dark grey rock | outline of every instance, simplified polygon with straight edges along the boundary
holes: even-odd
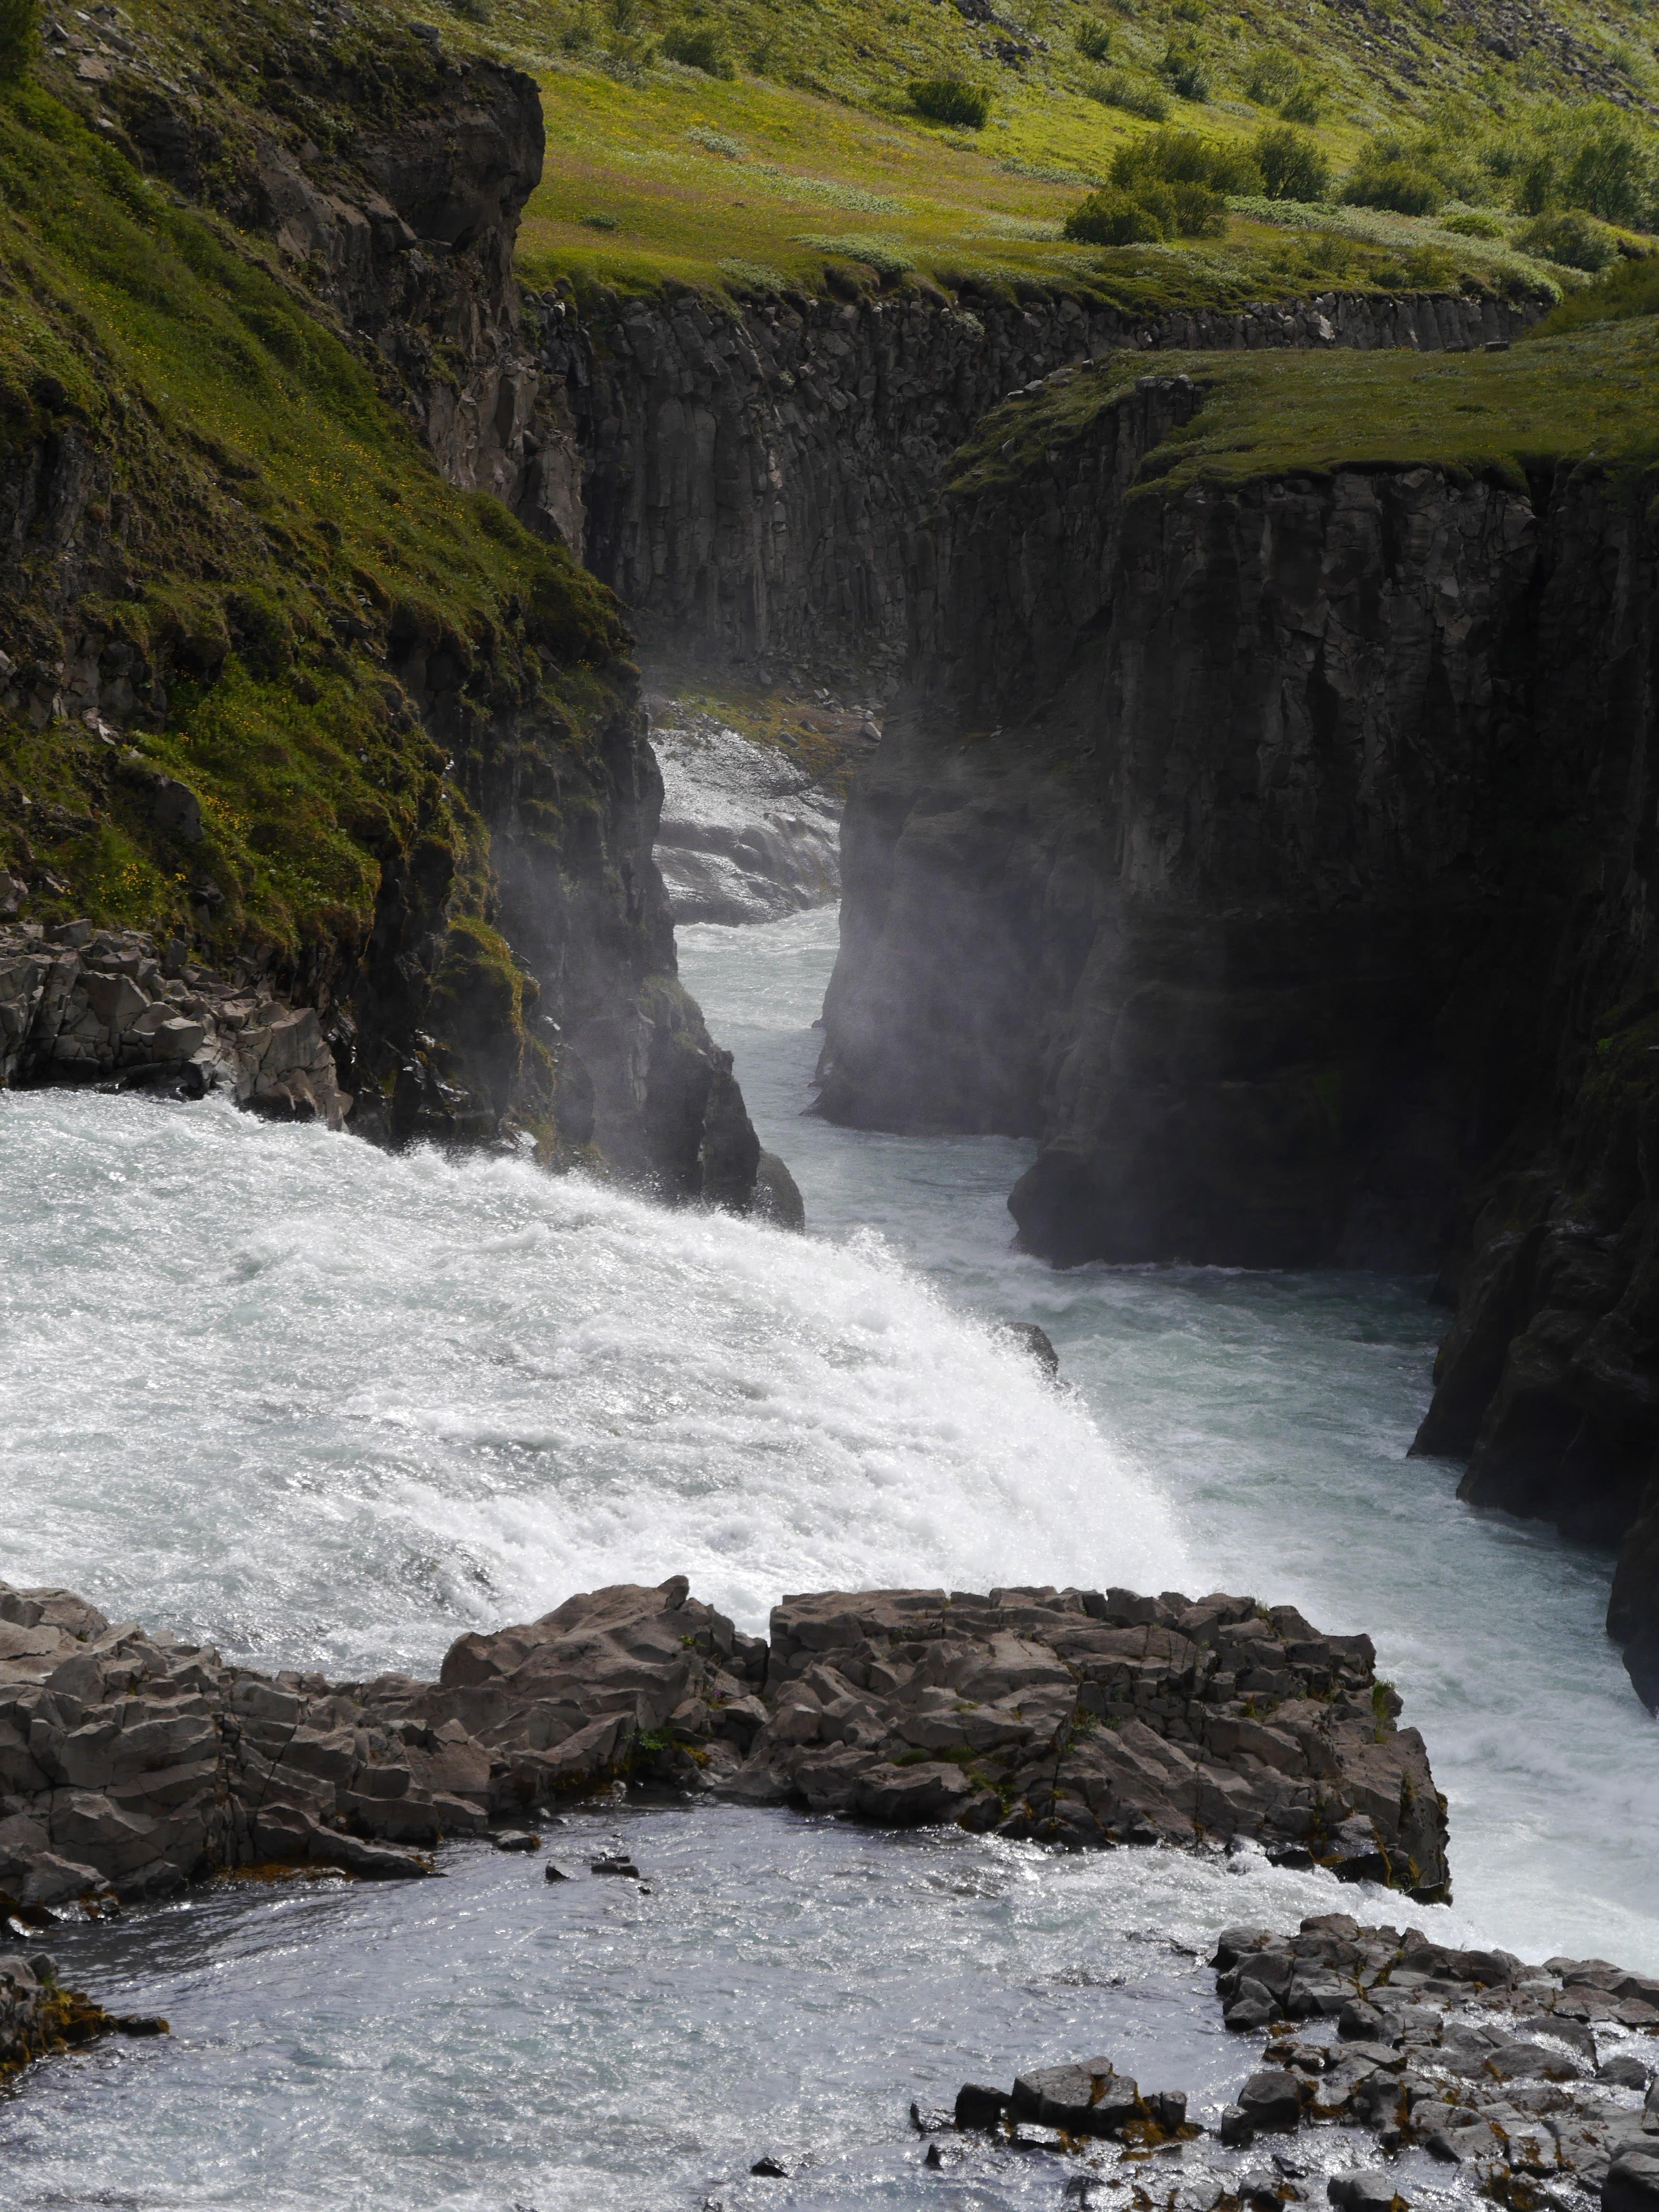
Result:
[[[1011,2102],[1015,2115],[1076,2135],[1111,2136],[1145,2112],[1135,2081],[1116,2073],[1109,2058],[1095,2057],[1073,2064],[1030,2070],[1015,2079]]]
[[[986,2085],[967,2084],[959,2088],[955,2103],[954,2124],[960,2130],[988,2130],[1000,2127],[1011,2107],[1012,2100],[1009,2092]]]
[[[1252,2075],[1239,2094],[1237,2103],[1254,2130],[1293,2130],[1300,2124],[1303,2110],[1303,2085],[1296,2074],[1285,2070],[1265,2069]]]
[[[500,1830],[491,1835],[492,1846],[498,1851],[505,1853],[530,1853],[540,1850],[541,1839],[538,1834],[526,1830]]]
[[[1219,2117],[1218,2133],[1224,2147],[1239,2148],[1247,2148],[1254,2142],[1255,2130],[1252,2120],[1239,2104],[1224,2106]]]
[[[1659,2146],[1652,2150],[1628,2148],[1621,2150],[1610,2164],[1601,2191],[1602,2212],[1655,2212],[1659,2206]]]
[[[1620,2054],[1607,2059],[1597,2068],[1595,2077],[1597,2081],[1616,2087],[1646,2092],[1654,2079],[1653,2070],[1640,2059],[1627,2054]]]
[[[1401,2212],[1401,2208],[1409,2212],[1409,2201],[1398,2194],[1392,2176],[1384,2169],[1369,2169],[1333,2175],[1327,2184],[1328,2200],[1341,2212]]]

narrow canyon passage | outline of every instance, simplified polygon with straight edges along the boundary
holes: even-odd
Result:
[[[1005,1139],[889,1139],[803,1119],[836,920],[826,908],[768,925],[681,930],[684,977],[730,1046],[762,1138],[788,1158],[806,1194],[807,1239],[700,1212],[672,1212],[511,1161],[386,1155],[327,1132],[265,1127],[228,1109],[44,1092],[7,1095],[0,1308],[16,1578],[74,1583],[111,1612],[196,1631],[266,1665],[429,1666],[459,1628],[532,1613],[576,1587],[680,1571],[751,1628],[785,1589],[1031,1579],[1259,1589],[1334,1629],[1370,1629],[1451,1798],[1455,1905],[1425,1908],[1314,1875],[1144,1850],[1073,1858],[957,1832],[891,1833],[736,1807],[583,1806],[546,1840],[574,1879],[548,1886],[538,1861],[447,1845],[440,1884],[216,1887],[53,1939],[66,1975],[175,2032],[55,2063],[0,2112],[0,2206],[109,2204],[276,2212],[404,2202],[460,2212],[676,2205],[1015,2208],[1057,2201],[1053,2162],[975,2152],[948,2182],[926,2172],[905,2103],[1088,2048],[1124,2056],[1148,2087],[1184,2087],[1209,2122],[1236,2086],[1242,2051],[1221,2029],[1203,1960],[1222,1925],[1344,1908],[1538,1956],[1565,1948],[1659,1967],[1659,1921],[1638,1858],[1656,1809],[1651,1731],[1600,1627],[1606,1561],[1455,1504],[1449,1468],[1407,1459],[1439,1318],[1409,1281],[1095,1267],[1061,1276],[1011,1253],[1004,1196],[1027,1151]],[[987,1324],[1036,1318],[1059,1344],[1067,1387],[1056,1394]],[[1466,2185],[1413,2151],[1401,2181],[1419,2204],[1462,2202]],[[588,1859],[620,1844],[641,1864],[650,1893],[585,1876]],[[752,2160],[775,2151],[797,2170],[788,2183],[750,2179]]]

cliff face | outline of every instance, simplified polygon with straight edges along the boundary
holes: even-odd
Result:
[[[1042,1140],[1010,1201],[1026,1247],[1054,1259],[1443,1267],[1459,1306],[1418,1449],[1473,1456],[1462,1494],[1617,1541],[1650,1499],[1659,1423],[1659,1316],[1650,1254],[1656,1231],[1650,908],[1656,535],[1643,479],[1560,461],[1519,471],[1369,464],[1228,480],[1172,466],[1206,395],[1191,360],[1074,422],[994,428],[930,533],[911,684],[846,817],[843,947],[826,1009],[823,1109],[860,1125],[1006,1130]],[[1652,1703],[1653,1507],[1627,1547],[1611,1620]]]
[[[173,979],[316,1010],[356,1128],[384,1135],[492,1138],[509,1122],[533,1133],[550,1158],[600,1161],[668,1194],[766,1206],[769,1188],[730,1066],[676,980],[671,919],[651,854],[662,793],[617,609],[569,558],[473,494],[491,490],[545,532],[533,366],[509,274],[519,213],[541,169],[541,125],[533,84],[508,69],[447,59],[433,37],[343,8],[295,29],[280,9],[203,19],[210,70],[184,67],[166,40],[95,30],[46,68],[48,85],[95,106],[99,137],[33,88],[7,107],[17,252],[42,253],[39,320],[6,361],[0,467],[0,775],[8,787],[0,905],[37,939],[71,916],[149,932]],[[54,1034],[22,1040],[13,1076],[52,1080],[125,1065],[112,1036],[70,1063]],[[88,240],[61,245],[55,198],[79,191]]]
[[[553,296],[532,303],[542,331],[543,405],[558,428],[545,438],[540,495],[574,550],[636,612],[652,637],[769,672],[798,667],[842,679],[893,674],[901,661],[915,607],[927,518],[943,489],[954,453],[992,407],[1033,379],[1117,348],[1203,347],[1233,352],[1290,347],[1468,350],[1510,337],[1534,320],[1543,304],[1412,295],[1395,299],[1334,295],[1290,305],[1139,315],[1034,290],[1026,301],[964,290],[957,301],[921,291],[849,301],[790,296],[722,313],[690,295],[607,303],[579,318],[572,303]]]

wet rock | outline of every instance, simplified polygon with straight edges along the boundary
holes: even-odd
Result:
[[[539,1850],[541,1845],[540,1836],[527,1830],[509,1830],[496,1831],[490,1838],[494,1849],[502,1853],[530,1853]]]
[[[961,2124],[951,2111],[913,2100],[909,2107],[909,2117],[912,2126],[920,2134],[929,2135],[940,2133]]]
[[[1231,2104],[1224,2107],[1219,2117],[1218,2133],[1224,2146],[1233,2148],[1247,2148],[1255,2140],[1255,2128],[1249,2116],[1239,2104]]]
[[[567,1881],[571,1878],[564,1870],[550,1860],[544,1868],[544,1880],[550,1883]]]
[[[1136,2081],[1116,2073],[1110,2060],[1101,2057],[1073,2064],[1032,2070],[1016,2078],[1010,2105],[1016,2116],[1075,2135],[1112,2136],[1145,2112]]]
[[[1296,2075],[1289,2071],[1263,2070],[1251,2076],[1239,2094],[1237,2103],[1255,2130],[1293,2130],[1300,2124],[1303,2109],[1302,2085]]]
[[[1624,2148],[1611,2161],[1601,2191],[1602,2212],[1655,2212],[1659,2206],[1659,2144],[1653,2148]]]
[[[590,1862],[590,1871],[595,1875],[628,1878],[637,1880],[641,1879],[641,1871],[636,1863],[626,1856],[616,1856],[599,1859]]]
[[[1332,2176],[1327,2185],[1328,2200],[1341,2212],[1409,2212],[1409,2202],[1397,2192],[1392,2177],[1383,2169],[1370,2169]]]
[[[1654,2079],[1653,2070],[1640,2059],[1627,2054],[1620,2054],[1607,2060],[1596,2068],[1595,2078],[1599,2082],[1615,2087],[1646,2091]]]
[[[780,2159],[768,2154],[752,2164],[749,2172],[754,2177],[783,2179],[789,2177],[790,2170]]]
[[[1000,2126],[1012,2103],[1009,2092],[980,2084],[964,2084],[958,2091],[954,2107],[954,2124],[958,2130],[991,2130]]]
[[[1018,1343],[1050,1378],[1057,1378],[1060,1372],[1059,1356],[1047,1332],[1036,1322],[1022,1322],[1005,1324],[1003,1333]]]

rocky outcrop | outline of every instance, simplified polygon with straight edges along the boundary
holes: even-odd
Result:
[[[112,2031],[143,2035],[167,2032],[167,2022],[158,2018],[112,2017],[88,1997],[60,1984],[56,1960],[46,1952],[0,1955],[0,2087],[33,2062],[53,2053],[80,2047]]]
[[[163,953],[143,933],[94,930],[83,921],[46,933],[39,924],[0,927],[0,1088],[57,1081],[118,1081],[124,1086],[200,1097],[209,1088],[225,1088],[240,1103],[276,1118],[319,1120],[338,1128],[354,1102],[340,1090],[333,1052],[313,1008],[289,1006],[259,987],[223,982],[192,967],[182,943]]]
[[[1203,404],[1203,363],[1191,356],[1079,413],[1080,384],[1057,379],[1033,428],[1011,410],[1006,461],[991,433],[932,531],[915,676],[855,790],[844,828],[842,951],[826,1007],[823,1109],[859,1126],[1000,1130],[1039,1138],[1042,1152],[1010,1199],[1026,1248],[1054,1259],[1435,1266],[1461,1305],[1419,1449],[1473,1455],[1464,1495],[1617,1541],[1650,1492],[1659,1420],[1659,1320],[1652,1274],[1649,737],[1658,544],[1639,489],[1620,477],[1540,460],[1529,480],[1397,465],[1164,486],[1152,456]],[[1612,1625],[1626,1639],[1658,1598],[1636,1539]]]
[[[1212,2131],[1192,2124],[1184,2092],[1146,2094],[1107,2056],[1025,2069],[1009,2088],[964,2084],[951,2113],[912,2109],[913,2124],[940,2142],[971,2131],[990,2149],[1045,2150],[1087,2162],[1066,2191],[1086,2204],[1116,2182],[1144,2186],[1148,2151],[1170,2150],[1185,2212],[1224,2201],[1266,2211],[1305,2196],[1294,2184],[1330,2157],[1329,2130],[1369,2134],[1386,2160],[1417,2148],[1453,2169],[1464,2185],[1500,2205],[1587,2203],[1598,2190],[1606,2206],[1644,2203],[1645,2172],[1659,2160],[1650,2036],[1659,2030],[1659,1984],[1600,1962],[1554,1958],[1538,1967],[1505,1952],[1449,1950],[1416,1930],[1362,1925],[1343,1914],[1307,1917],[1294,1935],[1245,1926],[1223,1929],[1212,1962],[1228,2028],[1248,2033],[1271,2025],[1271,2039]],[[1331,2172],[1325,2194],[1342,2212],[1386,2212],[1406,2205],[1389,2165]],[[951,2162],[942,2147],[929,2154],[935,2167]]]
[[[833,679],[893,672],[902,659],[913,614],[928,590],[926,518],[944,487],[953,453],[991,408],[1035,378],[1116,349],[1375,346],[1463,350],[1510,339],[1537,319],[1546,303],[1420,294],[1392,298],[1331,293],[1304,301],[1146,316],[1030,286],[1020,299],[965,286],[955,296],[915,289],[890,298],[776,296],[726,312],[688,291],[600,304],[580,319],[568,294],[531,302],[543,329],[544,404],[560,428],[550,440],[580,472],[563,495],[563,511],[580,525],[568,542],[634,611],[646,635],[774,676],[807,669]]]
[[[1261,1843],[1278,1857],[1435,1896],[1447,1890],[1445,1814],[1417,1733],[1395,1728],[1398,1700],[1376,1678],[1369,1639],[1320,1638],[1291,1607],[1260,1613],[1251,1600],[1047,1591],[847,1593],[787,1600],[774,1612],[769,1644],[744,1636],[676,1577],[654,1589],[625,1584],[573,1598],[533,1623],[459,1639],[434,1684],[394,1674],[337,1686],[313,1674],[263,1675],[222,1662],[211,1649],[117,1625],[65,1591],[0,1589],[0,1894],[19,1912],[168,1893],[209,1871],[270,1862],[325,1864],[367,1878],[422,1874],[421,1848],[626,1774],[904,1826],[942,1820],[1067,1844]]]
[[[1261,1612],[1251,1599],[1008,1589],[981,1597],[945,1591],[843,1594],[786,1600],[773,1613],[765,1690],[768,1717],[732,1786],[749,1799],[788,1799],[891,1824],[940,1820],[1067,1844],[1257,1840],[1284,1863],[1328,1865],[1347,1877],[1379,1880],[1425,1897],[1448,1892],[1445,1816],[1419,1735],[1394,1727],[1399,1700],[1377,1678],[1369,1638],[1321,1637],[1290,1607]]]
[[[43,373],[20,392],[0,477],[0,718],[34,734],[13,793],[0,911],[25,923],[70,918],[86,888],[154,872],[157,945],[110,952],[168,969],[141,1009],[67,963],[14,977],[5,1082],[128,1076],[212,1052],[243,1000],[277,1012],[276,1030],[239,1030],[237,1091],[392,1139],[532,1140],[545,1160],[604,1167],[663,1195],[764,1212],[775,1197],[736,1081],[676,977],[672,918],[652,855],[662,793],[617,609],[588,579],[495,511],[461,592],[398,568],[391,540],[356,566],[338,520],[286,507],[259,459],[166,418],[118,343],[104,363],[97,331],[74,342],[93,361],[98,404]],[[254,236],[249,328],[287,368],[331,366],[270,399],[353,414],[362,496],[394,513],[426,470],[334,341],[349,343],[416,427],[451,486],[492,490],[548,535],[533,367],[511,272],[520,212],[541,170],[543,131],[533,82],[510,68],[448,56],[437,33],[367,9],[328,4],[297,21],[280,7],[204,12],[187,66],[165,24],[50,26],[47,82],[95,109],[102,137],[233,226],[193,224],[187,249],[222,276],[228,239]],[[181,702],[222,687],[242,696],[229,724],[268,715],[261,774],[284,754],[290,805],[236,874],[209,859],[241,794],[195,787],[177,732]],[[301,927],[270,908],[248,926],[243,894],[279,848],[281,867],[328,896]]]

